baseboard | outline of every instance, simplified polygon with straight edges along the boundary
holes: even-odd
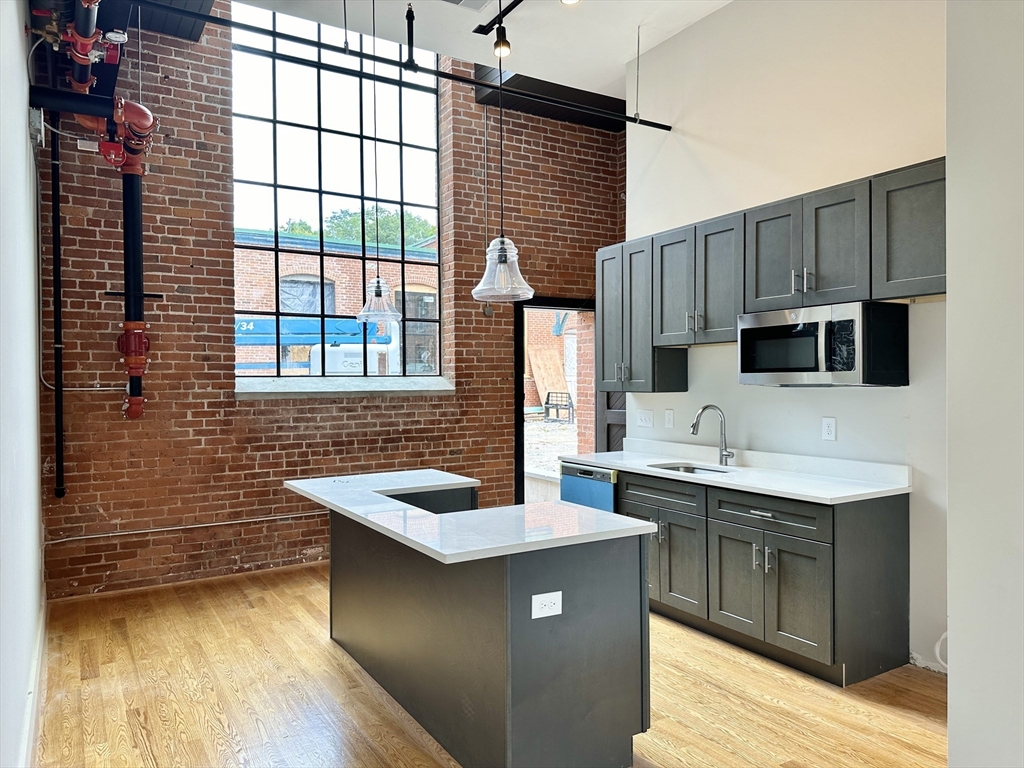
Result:
[[[32,766],[36,765],[36,750],[38,743],[40,725],[42,720],[42,710],[45,700],[46,674],[46,629],[47,607],[45,593],[41,602],[35,651],[33,656],[30,680],[34,681],[33,688],[27,694],[25,713],[26,728],[23,735],[19,751],[22,766]]]

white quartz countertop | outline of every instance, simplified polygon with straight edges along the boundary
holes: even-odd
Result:
[[[389,493],[402,494],[479,486],[478,480],[432,469],[290,480],[284,483],[285,487],[435,559],[447,564],[650,533],[658,530],[654,524],[580,505],[563,502],[543,502],[439,514],[435,514],[389,497]]]
[[[815,458],[737,451],[737,463],[726,468],[727,472],[711,472],[720,469],[715,460],[709,460],[705,447],[693,445],[694,451],[689,451],[681,444],[665,444],[664,453],[651,441],[646,441],[658,452],[628,450],[559,457],[562,462],[650,476],[696,484],[749,492],[829,505],[910,493],[912,489],[910,467],[836,460],[820,460]],[[659,466],[666,464],[690,464],[710,471],[694,474],[672,470]],[[821,470],[848,475],[819,474]],[[760,459],[760,463],[775,466],[758,466],[754,464]]]

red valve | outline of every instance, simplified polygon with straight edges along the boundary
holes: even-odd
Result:
[[[102,157],[111,165],[116,168],[125,164],[127,158],[125,149],[123,144],[119,142],[107,141],[99,141],[99,150]]]
[[[125,372],[131,377],[142,377],[146,371],[146,354],[149,350],[150,342],[144,331],[146,326],[145,322],[127,322],[123,324],[124,332],[118,339],[118,349],[124,356],[123,360],[125,367]],[[139,406],[141,409],[141,398]]]
[[[121,48],[119,44],[115,43],[104,42],[105,50],[103,63],[117,65],[120,59]]]
[[[143,404],[145,401],[143,397],[125,397],[122,409],[122,413],[125,418],[136,419],[141,417],[144,409]]]

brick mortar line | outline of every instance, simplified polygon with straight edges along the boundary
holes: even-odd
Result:
[[[123,531],[117,531],[44,541],[45,546],[83,540],[121,536],[138,535],[189,530],[199,528],[236,524],[240,525],[250,523],[272,521],[283,521],[327,514],[327,509],[321,511],[280,516],[269,516],[257,518],[248,518],[236,520],[195,524],[180,526]]]

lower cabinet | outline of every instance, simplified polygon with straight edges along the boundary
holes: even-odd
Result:
[[[826,664],[832,664],[833,582],[833,559],[830,545],[710,519],[708,525],[709,617],[711,621]]]

